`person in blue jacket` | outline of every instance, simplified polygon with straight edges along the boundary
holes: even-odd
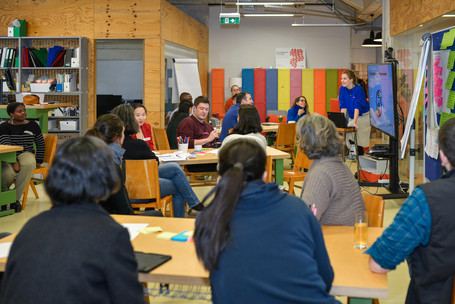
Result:
[[[359,155],[363,155],[363,147],[369,147],[370,133],[371,129],[369,111],[369,104],[367,100],[365,91],[357,82],[357,78],[355,74],[352,70],[345,70],[341,77],[341,83],[342,85],[339,90],[339,102],[340,111],[343,112],[348,119],[348,126],[354,126],[357,132],[358,151]],[[346,137],[347,144],[349,147],[349,140],[353,141],[353,133],[349,133]]]
[[[257,142],[246,139],[236,139],[219,150],[219,169],[220,181],[214,189],[207,195],[206,199],[215,193],[213,201],[197,216],[194,237],[197,254],[210,274],[210,278],[213,304],[234,303],[340,303],[328,294],[335,276],[326,250],[320,225],[306,204],[300,198],[280,191],[276,183],[264,183],[267,174],[265,170],[266,156],[264,149]]]
[[[238,114],[239,106],[242,104],[253,104],[253,100],[250,93],[246,92],[242,92],[236,95],[236,104],[233,105],[227,112],[223,119],[222,124],[222,129],[219,137],[219,141],[222,142],[229,134],[229,130],[233,128],[237,124],[238,118]]]
[[[296,122],[302,117],[308,114],[310,114],[308,109],[308,105],[306,97],[302,96],[298,96],[294,101],[292,108],[288,110],[287,117],[287,122]]]

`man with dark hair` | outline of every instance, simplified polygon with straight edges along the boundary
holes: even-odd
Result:
[[[210,107],[210,103],[207,97],[203,96],[200,96],[195,99],[193,109],[193,114],[186,118],[181,121],[178,127],[176,137],[188,138],[188,148],[194,148],[194,145],[201,145],[204,147],[212,147],[216,142],[218,135],[216,131],[210,124],[205,121],[208,115]]]
[[[453,256],[455,249],[455,240],[454,236],[455,226],[455,206],[454,202],[455,192],[455,174],[454,170],[455,160],[455,117],[444,123],[440,129],[438,134],[440,162],[447,172],[441,179],[418,186],[403,205],[392,223],[377,240],[366,253],[370,255],[370,268],[373,272],[385,273],[393,269],[405,259],[408,259],[410,270],[411,279],[407,294],[406,303],[451,303],[452,292],[455,269],[455,260]]]
[[[223,120],[222,125],[222,130],[220,136],[220,142],[222,142],[223,141],[225,137],[229,135],[229,130],[233,128],[237,123],[238,113],[238,111],[240,104],[253,104],[253,99],[251,98],[251,94],[247,92],[241,92],[236,95],[236,104],[233,105],[227,112]]]

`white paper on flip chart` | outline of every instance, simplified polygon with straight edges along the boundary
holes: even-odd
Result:
[[[123,223],[122,226],[128,230],[130,237],[130,241],[133,241],[135,237],[139,234],[139,230],[143,229],[149,225],[146,223]]]
[[[4,258],[9,256],[10,249],[12,245],[12,242],[7,242],[9,243],[1,243],[0,246],[0,258]]]

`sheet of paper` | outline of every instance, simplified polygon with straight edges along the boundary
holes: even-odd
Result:
[[[147,235],[148,234],[152,234],[152,233],[164,231],[163,230],[161,227],[155,226],[153,227],[148,227],[138,230],[139,233]]]
[[[12,242],[7,242],[9,243],[1,243],[0,246],[0,258],[4,258],[9,256],[10,249],[12,245]]]
[[[436,130],[427,129],[426,138],[425,153],[426,151],[427,155],[437,160],[439,151],[437,139],[438,139],[438,131]]]
[[[157,155],[158,159],[159,157],[160,162],[174,162],[183,161],[187,159],[187,156],[185,156],[189,153],[182,154],[172,153],[167,153],[169,154]]]
[[[447,48],[452,46],[454,42],[455,36],[455,30],[454,32],[453,29],[449,31],[445,33],[444,32],[443,38],[441,42],[441,46],[440,49],[443,50],[447,49]]]
[[[445,88],[451,90],[452,88],[453,83],[455,78],[455,71],[450,71],[448,76],[447,79],[446,83]]]
[[[217,155],[218,153],[218,149],[216,149],[206,152],[209,153]]]
[[[455,91],[450,91],[448,97],[447,102],[447,106],[449,109],[454,110],[455,104]]]
[[[455,58],[455,51],[451,51],[448,58],[447,69],[452,70],[453,66],[454,66]]]
[[[448,119],[452,118],[451,117],[450,113],[442,112],[441,114],[439,126],[440,128]]]
[[[139,234],[139,230],[143,229],[149,225],[146,223],[125,223],[121,225],[126,228],[128,230],[130,237],[130,241],[133,241],[135,237]]]
[[[169,240],[173,237],[177,235],[177,233],[168,232],[164,232],[157,235],[158,240],[159,239],[165,240]]]

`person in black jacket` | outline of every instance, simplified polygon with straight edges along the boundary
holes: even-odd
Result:
[[[30,219],[15,238],[7,262],[0,295],[0,303],[120,303],[144,303],[144,299],[142,287],[138,280],[137,266],[128,231],[115,221],[97,202],[117,191],[120,185],[119,176],[111,173],[116,170],[111,151],[103,141],[90,135],[66,141],[57,150],[45,183],[45,189],[52,203],[52,208]]]
[[[185,213],[184,204],[187,203],[192,210],[201,211],[203,207],[190,185],[182,169],[177,163],[171,162],[166,162],[158,166],[160,189],[161,198],[172,194],[173,200],[174,217],[184,217]],[[142,159],[158,159],[154,153],[143,140],[133,138],[130,136],[138,132],[139,126],[134,116],[134,110],[129,104],[123,104],[113,108],[112,113],[118,115],[124,124],[125,130],[124,129],[125,137],[122,147],[125,148],[124,159],[131,159],[135,160]]]
[[[93,128],[87,131],[86,135],[91,136],[95,136],[102,139],[112,150],[115,163],[117,164],[116,169],[121,181],[120,187],[118,191],[114,193],[105,200],[100,202],[100,205],[108,212],[112,214],[117,214],[134,215],[134,211],[131,206],[127,191],[124,185],[124,175],[120,167],[125,149],[121,148],[124,138],[124,128],[123,123],[117,115],[113,114],[104,114],[98,118]],[[140,214],[147,216],[163,216],[160,210],[150,210]]]

